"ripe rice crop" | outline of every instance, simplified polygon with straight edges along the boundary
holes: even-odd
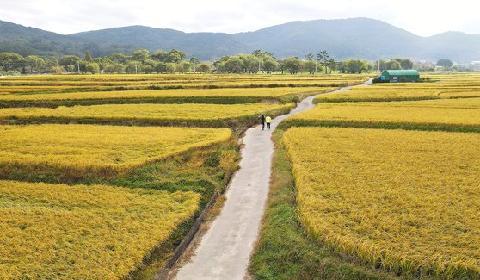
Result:
[[[170,192],[139,189],[130,189],[99,185],[76,185],[72,186],[8,181],[0,181],[0,245],[0,279],[122,279],[142,265],[144,258],[149,256],[155,247],[166,241],[178,226],[193,216],[199,207],[200,195],[193,192]]]
[[[319,103],[336,102],[374,102],[397,101],[410,101],[446,98],[480,97],[480,75],[470,75],[462,74],[460,75],[439,75],[435,76],[421,75],[434,80],[436,82],[411,83],[377,84],[370,86],[362,86],[339,92],[329,94],[317,97],[315,102]]]
[[[288,120],[286,125],[305,126],[334,126],[357,127],[399,128],[433,130],[454,130],[463,131],[480,132],[480,98],[469,98],[467,99],[448,99],[411,102],[358,103],[318,104],[315,108],[311,110],[293,117]]]
[[[85,104],[85,105],[111,103],[247,103],[260,102],[266,100],[278,100],[286,102],[291,102],[300,96],[305,96],[323,93],[334,89],[326,87],[327,88],[289,88],[267,89],[223,89],[201,90],[142,90],[120,91],[78,92],[66,93],[27,94],[6,94],[0,95],[0,105],[8,106],[21,105],[25,106],[60,105]]]
[[[0,81],[0,87],[9,87],[5,92],[28,94],[37,93],[88,91],[103,90],[101,91],[116,90],[137,90],[160,89],[164,90],[171,89],[208,89],[231,88],[273,88],[306,87],[337,87],[361,83],[366,80],[367,75],[328,75],[312,76],[290,75],[201,75],[188,74],[183,75],[176,74],[174,75],[56,75],[21,77],[6,77]]]
[[[259,103],[237,104],[191,104],[117,104],[85,106],[63,107],[59,107],[55,109],[41,108],[24,108],[0,109],[0,119],[9,120],[44,121],[58,121],[62,122],[69,121],[98,123],[99,122],[133,122],[143,124],[179,125],[190,126],[215,127],[227,127],[229,122],[247,120],[256,120],[259,114],[265,114],[276,115],[287,112],[295,106],[292,104],[277,104]]]
[[[319,75],[314,76],[308,75],[264,75],[260,74],[252,75],[224,74],[139,74],[135,75],[127,74],[102,74],[100,75],[43,75],[12,77],[4,77],[0,83],[7,82],[40,81],[46,82],[59,81],[98,81],[102,82],[109,81],[133,82],[138,81],[209,81],[213,80],[226,81],[270,81],[274,80],[279,81],[316,80],[320,81],[327,80],[363,80],[367,78],[369,74],[341,74]]]
[[[421,100],[438,99],[442,89],[436,88],[409,88],[390,86],[391,87],[376,86],[368,86],[356,87],[349,90],[341,91],[320,96],[315,99],[315,103],[326,103],[349,102],[371,102],[394,101]]]
[[[191,128],[120,127],[116,126],[70,125],[51,125],[0,126],[0,175],[19,172],[24,173],[32,172],[55,177],[59,182],[86,177],[111,177],[151,162],[163,159],[190,149],[209,146],[231,139],[231,129]]]
[[[331,247],[371,264],[417,278],[430,275],[440,279],[480,279],[480,252],[477,247],[480,242],[480,222],[478,214],[480,210],[480,138],[477,134],[370,129],[320,128],[292,128],[285,133],[284,140],[292,162],[297,191],[297,200],[300,218],[307,229],[312,235]]]

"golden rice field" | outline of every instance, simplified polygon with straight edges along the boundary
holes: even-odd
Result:
[[[134,121],[142,123],[159,124],[175,124],[180,125],[184,123],[197,126],[225,126],[226,121],[240,120],[249,118],[257,120],[259,114],[269,114],[273,115],[281,113],[286,113],[295,106],[292,104],[270,104],[266,103],[228,104],[200,104],[189,103],[185,104],[116,104],[84,106],[64,107],[59,107],[55,109],[43,108],[24,108],[0,109],[0,120],[52,120],[63,121],[68,120],[96,122],[121,121]]]
[[[298,96],[305,96],[318,94],[333,90],[333,88],[326,87],[318,88],[313,87],[311,88],[281,88],[273,89],[269,88],[253,89],[220,89],[200,90],[196,89],[190,90],[146,90],[112,91],[80,92],[62,93],[28,94],[0,94],[0,104],[7,106],[10,104],[30,105],[43,104],[62,105],[67,104],[92,104],[115,103],[139,103],[143,102],[166,103],[241,103],[260,102],[266,100],[274,100],[291,102]]]
[[[127,189],[102,185],[77,185],[73,186],[7,181],[0,181],[0,250],[0,279],[123,279],[142,265],[144,257],[149,255],[154,248],[169,238],[170,234],[183,222],[192,218],[199,205],[200,195],[193,192],[171,192],[137,189]]]
[[[52,125],[0,126],[0,174],[12,172],[19,169],[25,172],[37,172],[55,170],[67,177],[97,176],[106,177],[111,177],[151,162],[166,158],[191,149],[204,147],[227,141],[231,138],[231,129],[197,128],[124,127],[118,126],[71,125]]]
[[[480,279],[480,219],[478,214],[480,210],[480,140],[479,134],[370,129],[332,128],[290,128],[284,135],[283,139],[292,162],[297,191],[297,201],[300,218],[309,232],[324,243],[345,253],[355,256],[365,262],[405,275],[419,278],[430,276],[441,279]]]
[[[135,82],[156,81],[173,82],[178,81],[182,82],[217,81],[235,82],[244,81],[313,81],[362,80],[368,77],[368,74],[341,74],[319,75],[314,76],[310,75],[280,75],[260,74],[250,75],[246,74],[242,75],[234,74],[138,74],[134,75],[130,74],[107,74],[85,75],[39,75],[35,76],[5,77],[1,79],[0,83],[42,82],[56,82],[60,81],[73,82],[77,81],[82,82]]]
[[[429,83],[429,87],[408,87],[389,85],[390,86],[379,85],[356,87],[349,90],[322,95],[317,97],[314,102],[319,103],[356,102],[374,102],[397,101],[411,101],[435,99],[446,98],[476,97],[480,97],[480,88],[470,88],[460,87],[448,88],[443,86],[433,87]]]
[[[374,102],[397,101],[410,101],[449,98],[480,97],[480,74],[427,75],[422,74],[422,78],[431,79],[429,82],[413,83],[383,84],[376,84],[369,86],[360,86],[347,90],[328,94],[317,97],[315,103],[340,102]]]
[[[411,102],[395,102],[353,103],[332,103],[324,104],[320,103],[313,109],[304,113],[295,116],[286,121],[291,125],[338,126],[367,127],[420,128],[418,129],[445,130],[456,130],[475,131],[480,132],[480,98],[468,98],[464,99],[446,99]]]
[[[367,79],[368,75],[344,75],[338,74],[314,76],[270,75],[229,75],[193,74],[155,75],[52,75],[21,77],[7,77],[0,79],[0,93],[47,93],[50,91],[65,91],[63,92],[127,89],[183,89],[220,88],[251,88],[274,87],[336,87],[361,83]],[[59,90],[60,86],[66,88]],[[48,87],[42,89],[38,87]]]

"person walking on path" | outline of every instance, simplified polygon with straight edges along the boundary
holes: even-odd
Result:
[[[264,114],[263,114],[259,116],[260,120],[261,120],[262,130],[266,129],[265,128],[265,124],[266,118]]]
[[[267,126],[268,129],[270,130],[272,118],[269,116],[268,115],[265,119]]]

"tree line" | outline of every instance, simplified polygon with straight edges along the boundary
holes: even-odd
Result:
[[[282,59],[278,59],[271,53],[261,50],[257,50],[249,54],[241,54],[223,57],[213,62],[203,62],[194,57],[188,57],[184,52],[174,49],[167,51],[161,50],[154,52],[144,49],[137,49],[132,54],[117,53],[95,58],[87,51],[83,57],[75,55],[66,55],[59,57],[30,55],[25,57],[15,53],[0,53],[0,74],[17,73],[29,74],[38,73],[174,73],[198,72],[203,73],[211,72],[220,73],[271,73],[275,72],[295,74],[303,72],[312,74],[319,73],[329,74],[333,72],[348,73],[359,73],[380,70],[412,69],[414,63],[408,59],[401,59],[381,60],[373,63],[365,60],[351,59],[340,61],[335,60],[327,51],[323,50],[316,53],[310,53],[301,58],[293,56]]]

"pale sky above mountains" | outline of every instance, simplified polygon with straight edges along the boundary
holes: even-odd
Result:
[[[163,28],[171,28],[187,32],[219,32],[232,33],[250,31],[291,21],[356,17],[367,17],[384,21],[419,35],[427,36],[448,31],[459,31],[480,34],[480,0],[470,0],[443,1],[439,0],[409,0],[395,1],[373,0],[247,0],[132,0],[37,0],[0,0],[0,20],[13,22],[27,26],[36,27],[59,33],[68,34],[105,28],[138,25]]]

